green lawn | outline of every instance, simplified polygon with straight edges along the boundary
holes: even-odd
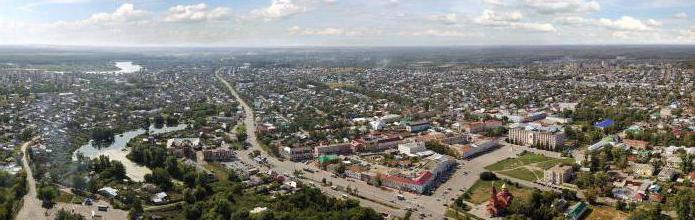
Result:
[[[471,193],[470,199],[465,200],[475,204],[481,204],[487,201],[490,197],[490,193],[493,182],[498,191],[505,182],[500,180],[496,181],[489,181],[479,180],[467,191]],[[526,198],[530,196],[533,191],[533,189],[528,188],[518,187],[508,184],[508,188],[515,198]]]
[[[520,167],[512,170],[500,171],[499,172],[499,173],[507,176],[515,178],[532,182],[543,178],[544,173],[542,171],[536,170],[530,170],[524,167]]]
[[[556,159],[543,162],[536,164],[533,165],[537,167],[538,167],[545,170],[549,169],[558,164],[571,164],[575,163],[575,160],[572,158],[565,158],[561,159]]]
[[[491,171],[498,171],[514,169],[525,166],[530,165],[543,169],[548,169],[560,163],[574,163],[574,160],[571,158],[566,158],[558,159],[538,154],[526,152],[526,153],[521,154],[516,158],[508,158],[486,167],[485,168]]]
[[[496,171],[512,169],[530,164],[544,162],[549,161],[554,159],[540,154],[528,153],[528,152],[520,155],[516,158],[508,158],[486,167],[485,168],[492,171]]]

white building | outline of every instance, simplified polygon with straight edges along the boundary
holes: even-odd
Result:
[[[426,152],[427,150],[424,142],[411,142],[407,143],[403,143],[398,145],[398,149],[401,154],[404,154],[410,156],[417,156],[418,153]]]

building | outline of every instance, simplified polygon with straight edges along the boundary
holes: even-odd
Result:
[[[421,153],[427,151],[427,149],[424,142],[408,142],[410,143],[406,143],[398,144],[398,149],[399,153],[404,154],[410,156],[417,156],[418,153]]]
[[[549,184],[560,185],[567,182],[571,179],[574,174],[573,167],[565,165],[555,165],[555,166],[545,171],[544,172],[544,181]]]
[[[406,125],[406,130],[409,132],[417,132],[424,131],[430,128],[431,126],[430,122],[426,120],[419,120],[421,121],[409,122]]]
[[[434,154],[426,158],[427,162],[422,166],[426,168],[437,178],[441,175],[448,173],[454,166],[456,162],[454,158],[450,156],[446,155],[438,154]]]
[[[658,180],[661,181],[667,182],[672,180],[676,175],[676,170],[672,168],[662,168],[657,177]]]
[[[645,150],[646,150],[648,146],[648,142],[647,141],[635,140],[630,139],[626,139],[622,141],[628,146],[634,149]]]
[[[428,171],[426,171],[413,178],[408,177],[403,175],[382,175],[377,178],[380,178],[383,186],[399,190],[413,192],[421,194],[429,190],[431,186],[434,179],[434,175]]]
[[[204,150],[203,153],[203,157],[205,161],[229,161],[233,159],[234,158],[234,154],[231,150],[227,149],[223,149],[217,148],[219,149],[212,149]]]
[[[374,130],[382,130],[385,126],[386,125],[383,120],[373,120],[375,121],[370,121],[369,124],[373,131]]]
[[[485,131],[486,129],[490,129],[500,127],[503,125],[503,122],[498,120],[486,120],[488,121],[478,122],[472,122],[464,125],[464,130],[469,133],[476,133]]]
[[[566,134],[557,127],[555,126],[550,126],[546,127],[538,125],[532,124],[526,125],[521,125],[511,128],[508,133],[508,137],[511,143],[520,145],[536,147],[541,149],[548,150],[555,150],[563,146],[566,139]]]
[[[194,147],[200,146],[200,142],[199,139],[169,139],[167,142],[167,148],[168,152],[178,158],[194,158],[195,156]]]
[[[582,201],[578,203],[577,203],[571,207],[565,215],[566,217],[567,218],[571,220],[579,220],[585,214],[588,209],[588,205]]]
[[[594,123],[594,126],[600,129],[604,129],[609,127],[612,126],[615,122],[611,119],[607,119],[602,121]]]
[[[280,154],[283,158],[293,161],[298,161],[310,159],[314,157],[314,149],[311,147],[281,147]]]
[[[498,146],[498,140],[496,139],[490,139],[488,140],[483,140],[470,145],[464,145],[458,149],[461,154],[462,158],[468,159],[479,155],[485,152],[489,151],[497,146]]]
[[[352,152],[352,145],[349,143],[342,143],[340,144],[326,145],[322,146],[318,146],[314,148],[314,157],[318,157],[322,155],[327,155],[331,154],[342,155],[351,154]]]
[[[465,144],[470,143],[471,139],[471,136],[467,135],[455,135],[457,136],[446,137],[442,139],[441,138],[441,143],[447,145],[461,144]]]
[[[543,112],[537,112],[526,115],[522,120],[522,122],[526,123],[528,122],[532,122],[544,119],[546,118],[547,114]]]
[[[492,186],[491,193],[486,209],[491,217],[497,217],[502,216],[505,212],[508,206],[512,204],[513,196],[506,187],[506,183],[501,186],[502,191],[498,193],[494,185]]]
[[[649,177],[653,176],[655,170],[653,165],[649,164],[632,163],[632,170],[634,175],[636,176],[645,177]]]

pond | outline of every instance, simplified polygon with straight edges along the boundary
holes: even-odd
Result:
[[[114,142],[107,146],[100,147],[92,146],[93,142],[91,139],[88,144],[82,146],[73,153],[73,160],[77,160],[77,154],[80,153],[88,158],[95,158],[101,155],[107,155],[110,159],[120,161],[125,167],[127,176],[134,181],[144,181],[144,176],[152,171],[148,168],[137,164],[127,158],[128,150],[126,146],[129,141],[138,136],[146,133],[146,129],[136,129],[119,134],[115,136]],[[149,129],[150,134],[159,134],[183,130],[187,128],[188,124],[180,124],[177,126],[171,127],[155,128],[153,124]]]

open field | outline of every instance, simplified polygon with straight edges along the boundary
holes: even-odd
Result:
[[[627,219],[628,215],[628,214],[617,210],[611,207],[592,207],[590,211],[586,214],[585,213],[586,217],[585,220],[601,220],[605,219],[618,220],[623,220]]]
[[[499,173],[507,176],[515,178],[532,182],[543,178],[544,173],[540,170],[531,170],[527,168],[523,167],[519,167],[519,168],[508,170],[503,171],[499,171]]]
[[[558,159],[545,156],[540,154],[530,153],[522,153],[518,158],[508,158],[486,167],[485,168],[492,171],[512,177],[532,182],[542,178],[543,176],[543,171],[561,163],[573,163],[574,161],[572,158]]]
[[[470,199],[465,200],[475,204],[481,204],[489,199],[492,186],[493,182],[498,191],[499,191],[501,187],[505,182],[501,180],[495,181],[489,181],[479,180],[467,191],[471,193]],[[521,187],[514,186],[513,184],[508,184],[507,186],[511,193],[514,195],[515,199],[519,198],[520,199],[526,198],[530,196],[533,191],[533,189]]]

